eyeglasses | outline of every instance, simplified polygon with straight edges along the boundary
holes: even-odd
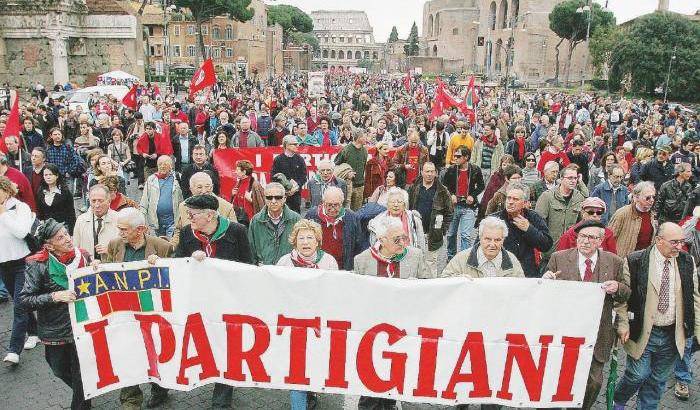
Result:
[[[334,203],[324,202],[324,205],[329,208],[338,208],[342,207],[342,203]]]
[[[457,159],[462,157],[462,155],[453,155],[453,157]]]
[[[676,240],[667,240],[666,238],[660,237],[658,238],[667,242],[672,245],[672,246],[677,247],[684,244],[685,242],[686,241],[682,239]]]
[[[407,236],[405,235],[400,235],[402,236],[395,237],[392,241],[395,245],[399,245],[404,243],[407,239]]]
[[[284,195],[265,195],[265,199],[269,201],[274,201],[272,200],[280,201],[284,199]]]
[[[206,213],[204,212],[193,212],[188,210],[187,213],[188,217],[191,219],[192,219],[197,216]]]
[[[588,210],[584,210],[588,215],[592,216],[594,215],[601,216],[606,212],[602,210],[596,210],[590,209]]]
[[[646,201],[649,201],[654,200],[654,196],[652,195],[648,196],[642,198]]]

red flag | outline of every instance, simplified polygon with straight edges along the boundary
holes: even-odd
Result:
[[[407,71],[406,75],[403,80],[403,85],[407,92],[410,92],[411,88],[411,80],[410,71],[411,70]]]
[[[132,109],[132,110],[136,110],[137,106],[137,99],[136,95],[137,91],[137,87],[136,85],[132,85],[131,89],[129,91],[124,97],[122,100],[122,104]]]
[[[209,86],[216,84],[216,77],[213,62],[211,59],[206,59],[203,63],[201,67],[195,72],[191,80],[190,85],[190,96],[199,91]]]
[[[6,126],[2,136],[3,137],[0,141],[0,151],[6,153],[7,149],[4,142],[5,137],[9,136],[13,136],[17,137],[19,141],[20,147],[23,145],[20,136],[20,127],[19,104],[19,94],[15,92],[15,97],[9,116],[7,120]]]
[[[478,105],[479,99],[475,89],[474,82],[474,76],[472,75],[469,82],[464,99],[465,104],[467,108],[472,110]]]

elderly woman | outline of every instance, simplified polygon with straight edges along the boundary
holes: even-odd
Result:
[[[236,164],[236,173],[237,179],[231,195],[232,204],[239,209],[243,210],[247,217],[247,221],[251,221],[254,215],[258,213],[265,205],[264,192],[263,188],[253,175],[253,164],[247,160],[239,160]]]
[[[0,176],[0,276],[14,302],[13,321],[8,352],[3,361],[11,365],[17,365],[23,349],[31,349],[35,347],[38,341],[37,335],[37,325],[32,312],[19,303],[19,294],[24,285],[25,275],[25,258],[31,253],[24,238],[30,232],[34,218],[28,205],[15,198],[18,192],[14,183],[4,176]],[[27,334],[29,339],[25,341]]]
[[[403,230],[407,241],[406,245],[416,247],[424,251],[427,249],[424,236],[421,216],[418,211],[407,209],[409,201],[408,195],[406,191],[397,187],[392,187],[387,194],[387,210],[381,213],[371,220],[368,225],[368,229],[370,233],[370,244],[374,244],[378,237],[377,230],[381,223],[388,218],[395,218],[401,221]]]
[[[328,187],[335,186],[341,189],[346,198],[348,195],[346,182],[343,180],[338,178],[333,175],[333,163],[329,160],[322,160],[317,163],[317,172],[313,177],[309,179],[308,184],[309,193],[311,202],[309,208],[321,205],[323,194]]]
[[[391,161],[388,157],[390,146],[387,142],[381,141],[375,144],[376,153],[372,158],[368,160],[365,166],[365,182],[363,194],[364,198],[368,198],[373,195],[373,194],[377,188],[385,184],[386,176],[391,166]]]

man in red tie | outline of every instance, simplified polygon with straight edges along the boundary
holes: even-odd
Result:
[[[594,282],[600,283],[606,293],[597,340],[594,349],[594,356],[591,364],[582,409],[590,409],[595,402],[601,388],[603,379],[603,367],[609,358],[614,340],[617,336],[613,325],[612,312],[614,305],[623,305],[630,296],[629,272],[625,272],[625,266],[623,260],[613,253],[600,249],[605,234],[605,226],[598,221],[588,220],[579,224],[576,228],[577,234],[576,247],[571,249],[556,252],[551,255],[544,278],[549,279]],[[598,311],[590,314],[600,314]]]

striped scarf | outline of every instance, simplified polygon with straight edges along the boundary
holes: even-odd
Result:
[[[325,253],[320,249],[311,257],[307,258],[302,255],[294,248],[290,254],[290,256],[292,261],[295,267],[299,267],[315,269],[319,268],[318,264],[324,255]]]
[[[68,274],[78,269],[86,266],[87,262],[83,256],[79,248],[75,247],[74,249],[61,257],[60,259],[48,251],[48,270],[49,276],[53,282],[60,286],[64,289],[68,289]]]
[[[193,233],[196,238],[200,241],[201,245],[201,250],[204,251],[207,257],[216,257],[216,245],[215,241],[223,237],[227,230],[231,222],[226,218],[219,216],[218,225],[217,229],[211,237],[209,237],[205,234],[199,231],[193,229]]]
[[[406,248],[399,254],[393,256],[389,258],[385,257],[379,252],[380,247],[380,243],[378,240],[370,249],[370,253],[379,264],[387,264],[387,273],[388,277],[393,278],[397,272],[401,261],[407,253],[408,249]]]

